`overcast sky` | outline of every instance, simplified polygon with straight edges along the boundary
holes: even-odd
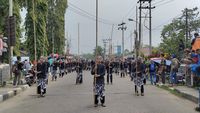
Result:
[[[66,12],[65,18],[66,22],[66,31],[68,36],[71,40],[71,53],[77,53],[77,41],[78,37],[77,33],[78,31],[77,24],[80,23],[80,53],[92,53],[95,46],[95,23],[93,15],[95,15],[95,0],[69,0],[69,7]],[[117,24],[121,23],[122,21],[126,22],[127,29],[125,32],[125,48],[130,50],[131,46],[131,41],[130,35],[133,30],[135,26],[134,22],[128,22],[128,18],[135,18],[136,13],[135,8],[137,4],[137,0],[99,0],[99,18],[103,18],[103,23],[99,21],[99,45],[103,46],[102,39],[106,39],[111,36],[112,26],[111,24],[115,24],[113,32],[113,42],[114,46],[120,45],[122,41],[121,35],[121,31],[118,30]],[[160,36],[160,32],[164,25],[171,22],[172,18],[179,16],[184,8],[190,8],[199,7],[200,3],[200,0],[153,0],[152,4],[155,4],[156,8],[152,12],[152,27],[154,30],[152,31],[153,43],[152,41],[153,46],[157,46],[161,41]],[[143,44],[149,44],[149,38],[148,31],[144,26],[143,31]],[[88,17],[87,14],[80,13],[80,10],[88,12],[91,16]],[[146,20],[144,24],[148,26],[148,20]],[[144,10],[143,15],[148,11]]]

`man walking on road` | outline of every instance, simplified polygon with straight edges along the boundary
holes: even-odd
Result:
[[[144,81],[143,72],[143,64],[141,58],[136,61],[137,65],[136,68],[137,72],[136,70],[136,76],[134,81],[135,85],[135,92],[138,97],[139,95],[138,87],[140,87],[141,92],[141,96],[144,96],[144,83],[143,79]]]
[[[112,85],[113,81],[113,71],[114,65],[112,61],[112,60],[108,62],[107,71],[107,84],[111,83]]]
[[[94,98],[95,98],[94,102],[95,100],[94,105],[95,103],[94,107],[97,107],[99,102],[99,98],[100,100],[102,108],[103,107],[107,107],[104,105],[105,101],[105,91],[104,86],[105,88],[105,82],[104,78],[105,74],[105,65],[104,65],[101,57],[99,57],[97,58],[96,67],[94,67],[93,71],[95,72],[94,77],[95,77],[94,86],[94,91],[95,95]]]
[[[170,76],[171,86],[172,86],[176,85],[177,81],[177,77],[176,73],[178,72],[178,67],[179,69],[180,64],[179,60],[175,57],[177,56],[173,54],[172,56],[172,60],[171,69]]]
[[[38,70],[37,74],[38,72],[37,77],[38,81],[37,79],[38,83],[37,88],[37,93],[41,95],[40,96],[44,97],[46,95],[44,95],[46,92],[46,77],[47,79],[46,75],[47,71],[47,66],[45,60],[45,59],[42,55],[37,65],[37,72]]]
[[[124,59],[123,59],[120,64],[121,77],[121,78],[124,77],[125,77],[125,64]]]
[[[14,77],[13,84],[15,88],[17,85],[20,85],[21,78],[22,74],[23,66],[24,65],[21,61],[21,57],[19,56],[17,56],[17,60],[14,65],[12,70],[14,74]]]

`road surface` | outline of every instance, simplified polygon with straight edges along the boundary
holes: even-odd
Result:
[[[46,97],[42,98],[38,98],[36,94],[36,88],[32,87],[24,92],[0,104],[0,113],[196,113],[194,109],[196,106],[196,104],[182,98],[177,97],[164,90],[148,84],[145,87],[145,97],[137,96],[134,93],[134,84],[130,81],[129,77],[124,78],[120,78],[119,76],[114,75],[114,80],[113,85],[106,85],[106,108],[100,106],[95,108],[93,104],[93,92],[92,87],[93,89],[92,82],[93,78],[90,72],[84,72],[84,80],[82,85],[75,85],[75,81],[76,73],[69,74],[63,78],[59,78],[57,82],[50,82],[47,88],[47,93]]]

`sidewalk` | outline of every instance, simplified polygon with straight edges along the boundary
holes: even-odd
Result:
[[[19,85],[18,87],[14,88],[12,84],[8,82],[5,87],[0,87],[0,102],[2,102],[6,100],[15,96],[23,91],[24,91],[30,87],[27,85]]]
[[[176,95],[191,101],[197,104],[198,104],[199,95],[199,91],[197,89],[191,88],[187,86],[179,86],[169,87],[169,85],[158,85],[158,87],[165,89],[170,91]]]

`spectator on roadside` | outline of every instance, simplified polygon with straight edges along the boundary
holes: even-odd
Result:
[[[178,68],[180,67],[180,63],[178,59],[177,60],[176,55],[173,54],[172,57],[171,69],[170,76],[170,80],[171,86],[172,86],[176,85],[177,81],[177,77],[176,73],[178,72]]]
[[[184,57],[181,61],[185,64],[187,65],[185,65],[184,74],[187,76],[191,75],[190,74],[190,70],[189,72],[190,67],[188,66],[192,63],[191,52],[190,54],[190,49],[185,49],[184,52]]]
[[[12,70],[14,74],[14,77],[13,84],[15,88],[18,84],[19,86],[21,82],[20,83],[21,79],[21,78],[23,67],[23,63],[21,61],[21,57],[19,56],[17,56],[17,60],[13,66],[13,69]]]
[[[161,61],[159,66],[158,73],[161,78],[162,84],[165,84],[165,75],[166,65],[166,61],[164,57],[164,54],[161,54]]]
[[[157,67],[153,60],[152,59],[149,65],[149,66],[150,80],[152,85],[155,84],[156,86],[156,69]]]
[[[196,75],[200,75],[199,68],[200,70],[200,49],[197,49],[196,52],[196,54],[193,53],[191,56],[196,58],[196,63],[190,65],[191,73],[192,71],[191,78],[191,86],[193,86],[193,77]]]
[[[197,49],[200,49],[200,37],[198,33],[195,33],[194,36],[195,37],[192,41],[191,46],[192,44],[192,50],[196,52]]]

